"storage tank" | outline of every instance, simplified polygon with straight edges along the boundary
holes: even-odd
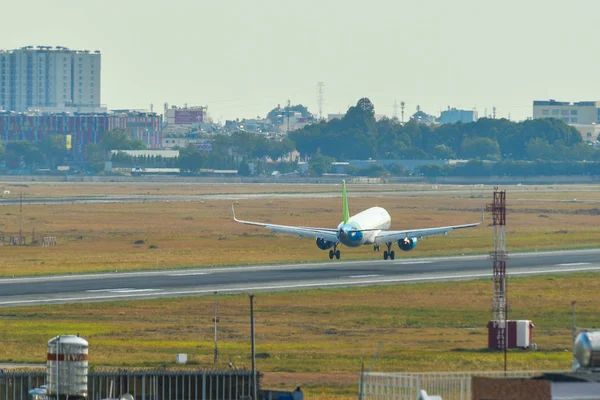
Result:
[[[600,368],[600,331],[592,331],[590,332],[582,332],[577,337],[574,346],[574,357],[578,364],[578,368],[589,369],[595,369]]]
[[[83,399],[87,398],[88,392],[87,382],[88,374],[88,342],[77,335],[60,335],[48,341],[47,360],[47,375],[46,379],[47,387],[47,394],[50,399]]]

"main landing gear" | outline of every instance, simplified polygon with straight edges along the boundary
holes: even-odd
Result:
[[[394,260],[395,256],[395,252],[392,250],[391,249],[392,243],[390,242],[388,243],[386,243],[387,249],[388,250],[384,250],[384,252],[383,257],[385,261],[386,259],[387,261],[388,257],[392,260]]]
[[[332,259],[333,259],[335,255],[335,258],[339,260],[340,258],[340,251],[337,249],[338,243],[334,243],[333,246],[334,246],[332,250],[329,251],[329,258]]]
[[[380,250],[380,246],[381,245],[377,244],[373,246],[373,250],[379,252]]]

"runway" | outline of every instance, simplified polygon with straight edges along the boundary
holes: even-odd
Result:
[[[477,256],[398,259],[391,261],[380,260],[313,263],[156,271],[125,273],[116,273],[0,279],[0,307],[5,307],[47,304],[176,297],[212,294],[216,291],[220,293],[231,293],[305,289],[392,284],[402,284],[418,282],[480,279],[491,278],[491,262],[485,254]],[[591,250],[545,252],[512,254],[507,261],[507,275],[514,276],[566,273],[571,272],[600,271],[600,250]]]

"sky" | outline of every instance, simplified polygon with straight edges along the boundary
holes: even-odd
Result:
[[[285,0],[120,0],[30,0],[26,1],[6,0],[0,27],[0,49],[8,50],[30,45],[64,46],[72,49],[100,50],[102,55],[102,103],[113,109],[150,109],[162,113],[163,105],[204,105],[214,120],[223,122],[227,119],[264,117],[270,109],[286,102],[305,104],[312,113],[318,113],[317,82],[324,82],[323,114],[344,112],[360,98],[367,97],[372,101],[378,114],[394,115],[394,103],[404,101],[406,119],[420,105],[424,112],[436,115],[449,107],[478,111],[480,117],[496,108],[497,116],[519,121],[532,116],[532,100],[554,99],[564,101],[600,100],[600,53],[596,30],[600,0],[575,0],[568,2],[553,0],[421,0],[306,0],[293,2]]]

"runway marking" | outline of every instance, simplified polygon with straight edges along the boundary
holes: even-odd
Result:
[[[396,262],[393,264],[398,265],[404,265],[421,264],[426,264],[433,263],[433,261],[402,261],[400,262]]]
[[[426,277],[402,278],[393,278],[373,280],[349,281],[283,285],[223,288],[217,289],[213,288],[207,289],[168,292],[157,290],[161,293],[134,293],[118,295],[95,296],[83,297],[70,297],[51,299],[40,299],[9,301],[0,302],[0,306],[15,305],[55,303],[60,302],[86,301],[97,300],[116,300],[130,298],[140,298],[153,296],[158,297],[173,296],[187,296],[213,293],[217,290],[219,292],[246,292],[258,290],[277,290],[344,286],[367,285],[393,283],[443,280],[466,279],[488,278],[493,274],[488,273],[453,275]],[[600,270],[600,267],[580,267],[582,268],[556,269],[552,269],[532,271],[519,271],[508,274],[509,276],[520,275],[531,275],[549,273],[579,272]]]
[[[190,273],[175,273],[167,274],[167,276],[175,277],[184,276],[189,276],[204,275],[211,274],[208,272],[194,272]]]
[[[589,265],[592,263],[584,262],[580,262],[578,263],[568,263],[556,264],[559,266],[578,266],[585,265]]]
[[[369,275],[357,275],[349,276],[349,278],[366,278],[382,276],[378,274],[371,274]]]
[[[164,289],[144,289],[124,288],[118,288],[114,289],[106,289],[88,290],[85,292],[94,293],[100,292],[117,293],[133,293],[148,292],[152,292],[161,291]]]

